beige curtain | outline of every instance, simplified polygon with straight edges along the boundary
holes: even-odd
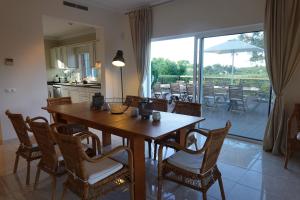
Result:
[[[143,88],[143,84],[146,80],[149,69],[150,61],[150,51],[152,32],[152,9],[150,8],[143,8],[129,13],[129,17],[133,46],[135,59],[136,61],[138,78],[139,82],[139,87],[138,92],[140,96],[146,96],[146,92]]]
[[[273,154],[284,153],[285,140],[286,136],[286,119],[284,107],[283,96],[285,92],[285,88],[300,62],[300,0],[266,0],[265,19],[265,44],[267,69],[276,98],[275,99],[273,110],[270,115],[267,125],[265,133],[263,146],[265,151],[272,151]]]

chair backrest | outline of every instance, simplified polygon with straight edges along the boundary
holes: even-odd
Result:
[[[160,83],[155,83],[157,84],[154,84],[153,88],[153,92],[161,92],[161,90]]]
[[[29,125],[35,137],[39,147],[42,154],[41,162],[42,162],[44,166],[46,166],[51,170],[55,170],[58,165],[58,157],[55,150],[55,143],[53,134],[51,129],[48,123],[47,119],[46,119],[42,117],[36,117],[31,119],[27,116],[26,121]]]
[[[225,124],[227,125],[223,128],[213,130],[209,131],[208,137],[204,145],[205,147],[207,144],[207,147],[204,153],[204,155],[202,165],[200,169],[200,173],[203,174],[207,173],[208,172],[215,166],[221,150],[224,140],[231,126],[231,122],[229,121]]]
[[[194,116],[201,116],[201,104],[197,103],[186,102],[178,101],[175,104],[175,106],[172,112],[174,113],[187,115]]]
[[[141,102],[142,98],[143,97],[135,96],[127,95],[125,101],[125,103],[124,104],[128,106],[134,107],[138,107],[140,102]]]
[[[186,88],[187,94],[188,95],[193,95],[194,91],[194,87],[193,84],[187,84]]]
[[[47,101],[47,106],[58,105],[72,104],[72,102],[71,97],[61,97],[57,98],[48,98]],[[50,113],[52,118],[55,123],[59,122],[58,121],[55,113]]]
[[[229,99],[233,99],[234,98],[239,99],[243,99],[243,87],[240,85],[229,85]]]
[[[214,96],[215,95],[214,92],[214,86],[211,84],[204,84],[203,87],[203,95],[204,97],[209,96]]]
[[[150,101],[152,101],[152,109],[155,110],[165,112],[169,111],[168,110],[168,100],[163,99],[149,98]]]
[[[11,113],[8,109],[6,112],[5,112],[8,117],[10,120],[14,128],[18,138],[21,144],[26,146],[31,148],[32,144],[30,140],[30,136],[29,138],[28,132],[29,130],[23,117],[22,114]]]
[[[171,83],[170,86],[170,90],[171,94],[179,94],[180,92],[180,84],[178,83]]]
[[[70,174],[71,172],[74,176],[75,175],[83,180],[87,180],[88,176],[86,172],[86,170],[84,166],[84,158],[82,155],[85,153],[83,148],[81,142],[80,138],[78,136],[68,135],[63,134],[59,133],[54,130],[53,132],[60,149],[64,159],[66,169],[67,169]]]

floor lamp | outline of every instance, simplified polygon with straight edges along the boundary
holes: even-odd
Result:
[[[121,80],[121,84],[122,100],[122,104],[123,102],[123,81],[122,72],[122,68],[125,67],[125,61],[123,55],[123,51],[119,50],[118,50],[115,57],[113,59],[112,64],[115,66],[120,68]]]

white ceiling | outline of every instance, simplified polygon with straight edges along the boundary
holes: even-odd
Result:
[[[58,40],[66,38],[90,33],[95,32],[95,29],[92,27],[84,25],[79,23],[73,22],[63,19],[55,18],[47,16],[43,16],[43,28],[44,36],[49,39],[56,39]]]
[[[171,0],[74,0],[85,4],[87,4],[97,6],[103,8],[109,9],[115,11],[124,13],[143,6],[151,6],[159,4],[166,2],[173,1]]]

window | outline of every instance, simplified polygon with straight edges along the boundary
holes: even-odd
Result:
[[[79,68],[81,72],[82,79],[86,78],[92,81],[96,81],[98,76],[98,70],[92,67],[90,60],[90,54],[88,53],[81,53],[77,55],[78,59]]]

